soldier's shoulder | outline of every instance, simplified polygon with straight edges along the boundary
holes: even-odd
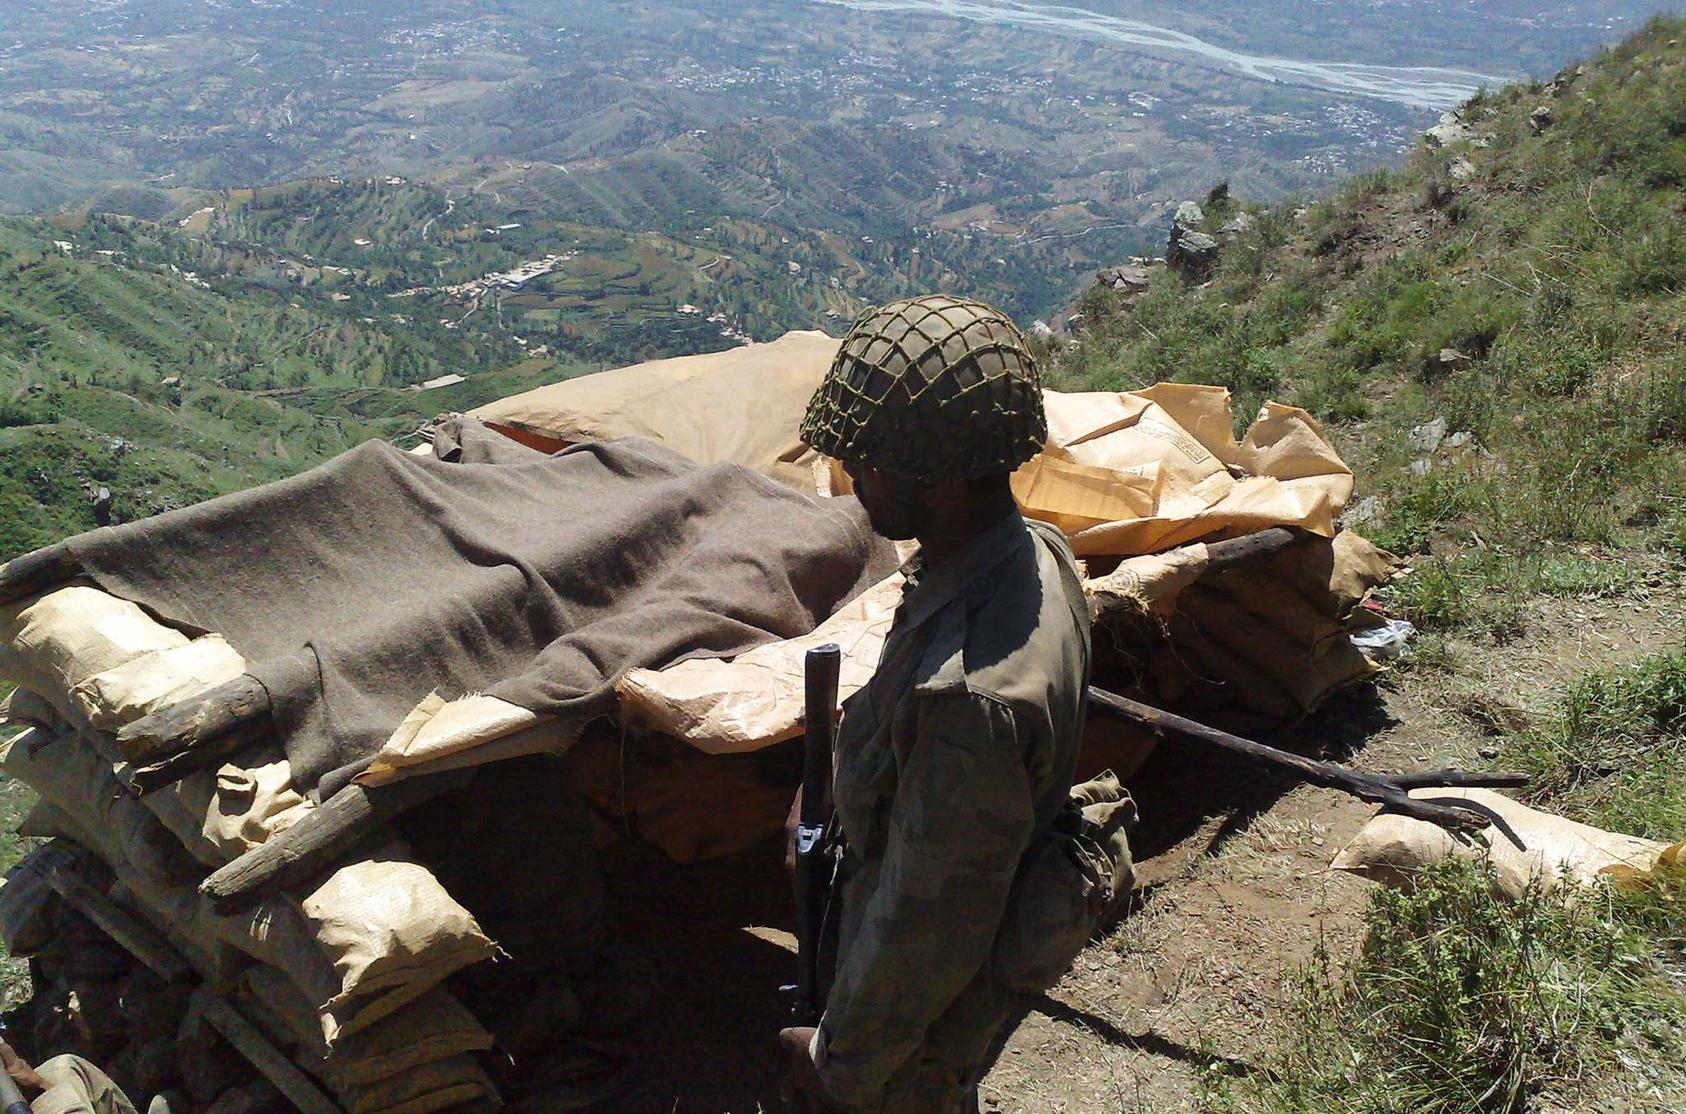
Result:
[[[919,672],[918,690],[931,693],[963,691],[1011,703],[1027,693],[1047,692],[1050,674],[1070,669],[1070,655],[1064,652],[1067,642],[1077,646],[1082,637],[1071,617],[1051,554],[1041,546],[1027,545],[1018,555],[976,578],[940,615]]]

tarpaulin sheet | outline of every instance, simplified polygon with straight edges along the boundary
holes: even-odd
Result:
[[[1163,384],[1132,392],[1044,393],[1050,436],[1045,449],[1014,476],[1014,490],[1024,513],[1062,527],[1078,555],[1119,557],[1162,551],[1192,540],[1240,535],[1275,526],[1295,526],[1328,538],[1353,489],[1353,477],[1313,417],[1300,408],[1267,403],[1240,442],[1236,442],[1229,392],[1221,387]],[[700,463],[733,461],[812,492],[815,455],[798,440],[799,421],[841,343],[819,332],[797,332],[771,343],[644,363],[546,386],[481,407],[474,415],[516,436],[539,435],[560,444],[628,436],[646,437]],[[833,461],[825,489],[847,493],[848,481]]]
[[[819,458],[798,437],[798,424],[809,399],[838,350],[839,341],[821,332],[791,332],[775,341],[704,354],[663,359],[563,381],[488,404],[471,413],[488,424],[567,443],[634,437],[651,439],[700,464],[733,461],[809,492],[814,491],[811,464]]]
[[[478,441],[503,441],[471,421],[453,432],[461,460],[421,457],[373,441],[294,478],[140,522],[94,531],[69,541],[74,555],[101,586],[175,623],[224,635],[268,689],[296,782],[330,793],[363,768],[415,706],[432,691],[481,692],[540,714],[582,717],[613,710],[612,681],[625,670],[703,656],[735,655],[762,643],[806,633],[895,566],[893,548],[874,536],[854,500],[816,500],[732,463],[701,467],[657,445],[633,441],[585,445],[554,455],[475,451]]]
[[[1013,476],[1014,491],[1025,514],[1060,526],[1078,556],[1122,556],[1156,552],[1193,540],[1242,535],[1277,526],[1295,526],[1328,538],[1335,534],[1335,519],[1352,494],[1354,478],[1316,422],[1305,410],[1273,403],[1264,405],[1241,442],[1234,440],[1229,391],[1219,387],[1161,384],[1138,392],[1065,394],[1044,392],[1050,432],[1047,448]]]

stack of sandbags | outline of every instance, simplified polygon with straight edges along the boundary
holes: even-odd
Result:
[[[1147,657],[1139,684],[1144,698],[1161,707],[1236,729],[1263,729],[1293,722],[1315,709],[1331,692],[1381,671],[1382,665],[1353,644],[1352,634],[1385,621],[1380,615],[1360,606],[1372,591],[1390,582],[1400,571],[1397,559],[1348,530],[1330,539],[1308,535],[1264,560],[1207,573],[1157,603],[1159,641]],[[1125,564],[1160,560],[1158,555]]]
[[[219,915],[197,889],[205,875],[296,822],[316,806],[293,789],[288,763],[276,741],[258,742],[231,761],[140,799],[126,791],[113,731],[147,713],[241,675],[246,663],[217,635],[188,636],[158,623],[138,607],[89,586],[73,585],[0,609],[0,675],[20,686],[0,710],[5,720],[28,728],[0,751],[0,770],[32,786],[41,798],[24,823],[25,834],[66,837],[92,851],[110,867],[130,905],[173,943],[203,978],[241,999],[273,1024],[271,1037],[291,1048],[355,1111],[425,1112],[495,1095],[471,1054],[492,1045],[486,1030],[439,985],[448,975],[497,952],[473,918],[398,841],[344,864],[309,893],[275,896],[238,915]],[[251,987],[290,987],[289,1009],[259,1011]]]

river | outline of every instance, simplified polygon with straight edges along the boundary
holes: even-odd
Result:
[[[1144,22],[1067,6],[1012,0],[816,0],[825,3],[865,11],[922,13],[978,22],[1010,26],[1104,43],[1142,47],[1157,53],[1185,54],[1216,67],[1254,79],[1314,88],[1338,94],[1379,98],[1419,109],[1445,110],[1464,102],[1480,85],[1496,86],[1515,79],[1449,68],[1384,66],[1361,63],[1311,61],[1237,52],[1184,33]]]

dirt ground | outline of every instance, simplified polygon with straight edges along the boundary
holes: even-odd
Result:
[[[1133,837],[1139,885],[1129,912],[1104,939],[1091,945],[1061,984],[1031,1006],[984,1086],[984,1109],[1002,1114],[1125,1114],[1197,1110],[1197,1078],[1216,1063],[1244,1073],[1258,1054],[1285,984],[1322,943],[1342,959],[1357,945],[1369,883],[1327,868],[1329,860],[1373,813],[1372,807],[1332,792],[1302,787],[1242,761],[1171,741],[1131,780],[1144,819]],[[622,926],[650,964],[656,990],[634,1092],[593,1109],[639,1114],[780,1112],[776,1042],[783,1009],[776,987],[789,973],[788,901],[775,848],[675,874],[647,875],[628,863],[610,873],[618,907],[653,911]],[[1272,741],[1383,772],[1488,764],[1478,753],[1492,741],[1483,724],[1521,721],[1547,708],[1555,687],[1584,673],[1680,644],[1686,592],[1671,584],[1621,599],[1540,601],[1521,636],[1502,646],[1452,642],[1452,669],[1407,669],[1335,698],[1308,721]]]

